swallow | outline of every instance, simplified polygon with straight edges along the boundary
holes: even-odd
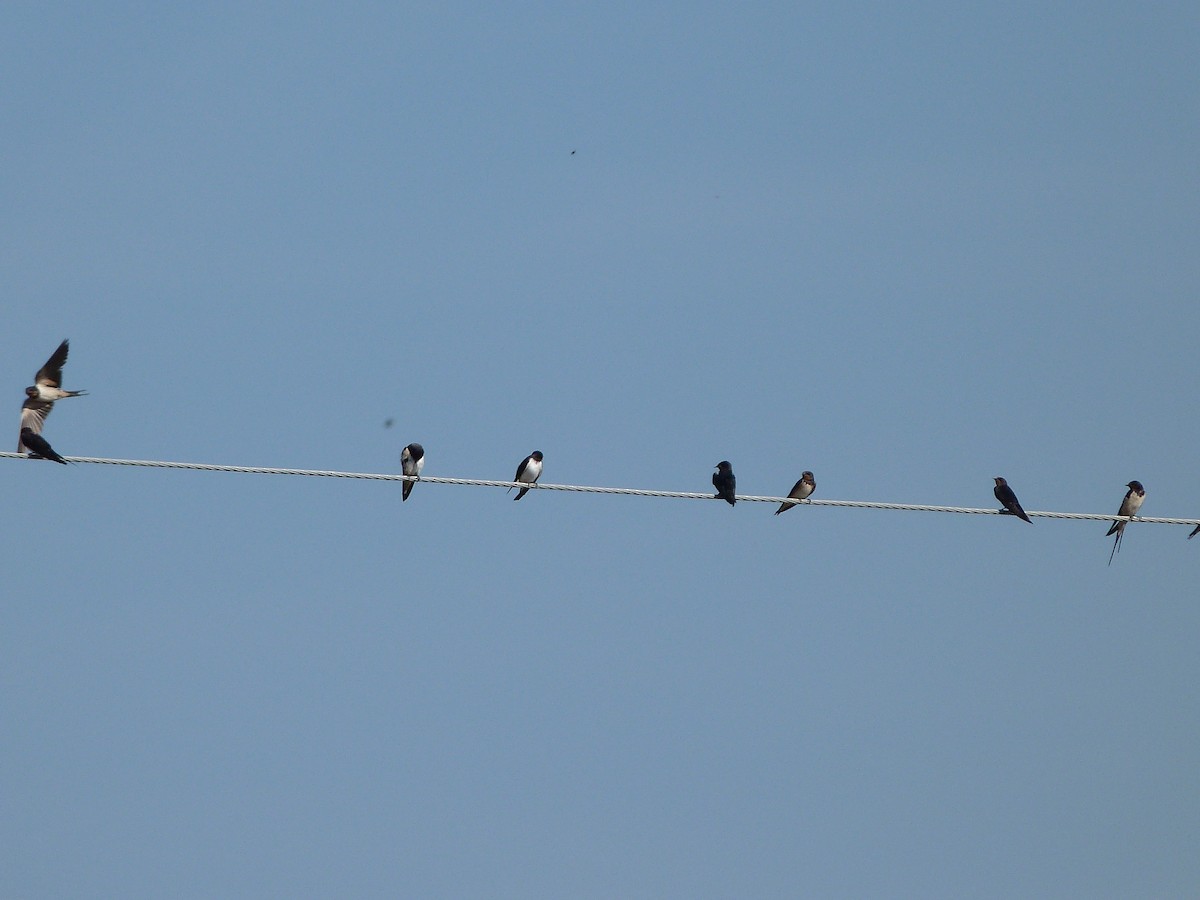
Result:
[[[525,484],[531,484],[536,483],[542,472],[544,454],[536,449],[532,454],[523,459],[517,470],[513,481]],[[522,487],[513,501],[519,500],[529,491],[529,487]]]
[[[1119,516],[1134,517],[1144,502],[1145,492],[1142,484],[1135,480],[1127,484],[1128,490],[1124,497],[1118,512]],[[1124,530],[1129,521],[1115,521],[1106,534],[1106,536],[1116,535],[1112,552],[1110,554],[1109,566],[1112,560],[1119,549],[1122,541]]]
[[[726,500],[731,506],[736,504],[736,481],[730,461],[722,461],[715,466],[717,470],[712,477],[712,482],[717,491],[716,498]]]
[[[422,445],[418,443],[411,443],[404,448],[401,454],[402,474],[408,476],[416,476],[418,480],[424,464],[424,451]],[[407,500],[416,482],[404,481],[402,491],[402,501]]]
[[[27,427],[21,429],[20,439],[31,459],[46,459],[66,465],[67,461],[55,451],[45,439]]]
[[[69,397],[87,395],[87,391],[66,391],[61,388],[62,378],[62,369],[67,359],[69,350],[69,340],[63,340],[59,346],[35,376],[35,384],[24,389],[27,397],[22,406],[21,419],[21,433],[23,438],[19,441],[17,451],[22,453],[27,449],[23,437],[26,428],[35,436],[41,433],[45,420],[52,408],[55,401]]]
[[[1200,524],[1189,534],[1188,538],[1189,540],[1197,534],[1200,533]]]
[[[803,500],[808,498],[815,490],[815,480],[812,472],[808,471],[804,471],[801,478],[795,484],[788,495],[789,500]],[[794,502],[783,502],[774,515],[778,515],[796,505]]]
[[[1031,524],[1031,520],[1023,509],[1015,494],[1003,477],[995,477],[994,495],[1004,508],[1000,513],[1014,515]]]

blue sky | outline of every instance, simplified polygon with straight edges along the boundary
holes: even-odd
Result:
[[[507,6],[354,4],[19,5],[0,15],[2,374],[11,396],[14,449],[21,390],[63,336],[73,341],[65,385],[92,393],[58,405],[44,432],[62,454],[391,472],[409,440],[425,444],[428,475],[505,479],[537,447],[550,482],[704,491],[717,461],[732,460],[742,493],[783,494],[809,468],[822,498],[991,506],[992,476],[1006,475],[1027,509],[1114,513],[1131,478],[1147,485],[1146,515],[1197,516],[1195,403],[1200,16],[1186,4],[661,4]],[[1191,896],[1200,891],[1197,545],[1178,527],[1134,525],[1111,568],[1104,524],[810,508],[775,518],[767,506],[534,492],[516,506],[500,490],[424,484],[401,506],[399,484],[1,461],[10,520],[0,659],[4,807],[0,858],[12,896],[833,897]]]

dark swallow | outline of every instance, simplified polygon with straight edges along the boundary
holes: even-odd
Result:
[[[731,506],[736,504],[736,481],[730,461],[722,461],[715,466],[717,470],[712,477],[712,482],[717,491],[716,498],[726,500]]]
[[[411,443],[401,451],[402,475],[419,477],[424,464],[424,449],[419,443]],[[407,500],[416,482],[404,481],[402,491],[402,501]]]
[[[1011,514],[1031,524],[1031,520],[1023,509],[1015,494],[1003,477],[995,477],[994,495],[1004,508],[1001,514]]]
[[[1200,533],[1200,524],[1189,534],[1188,538],[1189,540],[1197,534]]]
[[[29,428],[25,427],[21,429],[20,442],[27,449],[30,459],[46,459],[66,465],[67,461],[55,451],[47,441]]]
[[[27,397],[22,406],[21,419],[21,431],[22,437],[26,429],[36,435],[41,433],[46,418],[49,414],[55,401],[70,397],[85,395],[87,391],[66,391],[61,388],[62,378],[62,369],[67,359],[69,351],[69,340],[63,340],[59,346],[35,376],[35,384],[24,389]],[[27,449],[23,437],[19,441],[17,450],[22,453]]]
[[[1135,517],[1144,501],[1145,491],[1141,483],[1135,480],[1127,484],[1128,490],[1124,497],[1118,512],[1119,516]],[[1128,521],[1120,520],[1115,522],[1107,532],[1106,536],[1116,535],[1113,549],[1110,555],[1109,566],[1118,551],[1122,542],[1124,531]]]
[[[543,464],[543,452],[535,450],[532,454],[523,459],[517,470],[513,481],[525,484],[531,484],[536,483],[542,472]],[[519,500],[529,491],[529,487],[522,487],[513,501]]]
[[[788,495],[789,500],[803,500],[808,498],[815,490],[815,480],[812,472],[808,471],[804,471],[801,478],[795,484]],[[778,515],[796,505],[794,502],[783,502],[774,515]]]

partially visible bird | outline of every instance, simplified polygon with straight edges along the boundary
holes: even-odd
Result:
[[[1004,512],[1016,516],[1032,525],[1031,520],[1022,507],[1015,494],[1003,477],[995,477],[994,495],[1004,508]]]
[[[811,496],[815,489],[815,480],[812,472],[808,471],[804,471],[801,478],[795,484],[788,495],[789,500],[803,500]],[[783,502],[775,514],[775,516],[793,507],[796,503]]]
[[[513,481],[526,484],[535,484],[543,471],[543,452],[536,450],[524,459],[519,465]],[[522,487],[513,501],[520,500],[529,491],[529,487]]]
[[[42,458],[66,465],[67,461],[55,451],[47,441],[28,427],[24,427],[21,431],[20,440],[29,453],[29,458],[35,459]]]
[[[35,384],[24,389],[27,397],[22,406],[21,419],[21,433],[23,437],[26,428],[35,435],[41,433],[46,418],[49,414],[55,401],[70,397],[85,395],[87,391],[66,391],[61,388],[62,378],[62,369],[67,359],[69,351],[69,340],[63,340],[59,346],[35,376]],[[18,443],[18,452],[24,452],[27,446],[22,436]]]
[[[716,497],[724,500],[732,506],[736,504],[736,481],[730,461],[722,461],[715,466],[717,470],[712,477],[712,482],[717,491]]]
[[[1128,490],[1124,497],[1118,512],[1119,516],[1135,517],[1144,501],[1145,493],[1143,485],[1138,481],[1134,480],[1127,484]],[[1114,523],[1107,532],[1106,536],[1116,535],[1113,549],[1110,555],[1109,566],[1119,550],[1128,521],[1121,520]]]
[[[403,448],[401,455],[402,474],[406,476],[414,476],[419,477],[424,464],[424,451],[422,445],[418,443],[412,443]],[[402,501],[407,500],[416,482],[404,481],[402,489]]]
[[[1200,533],[1200,524],[1189,534],[1188,538],[1189,540],[1197,534]]]

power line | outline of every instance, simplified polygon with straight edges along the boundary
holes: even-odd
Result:
[[[407,481],[476,487],[527,488],[533,490],[573,492],[673,499],[716,500],[716,496],[709,492],[684,492],[596,486],[541,483],[527,484],[508,481],[427,476],[418,477],[387,473],[366,473],[323,470],[241,466],[161,461],[79,457],[63,457],[74,463],[270,475],[283,475],[402,482]],[[805,500],[795,501],[785,497],[737,495],[739,501],[778,504],[786,502],[802,506],[816,506],[979,515],[1008,515],[995,508],[974,508],[936,505],[809,498]],[[1077,513],[1028,510],[1029,517],[1071,520],[1130,521],[1129,517],[1106,514]],[[1138,523],[1200,526],[1200,518],[1137,517],[1133,520]],[[27,459],[25,454],[0,451],[0,458]]]

